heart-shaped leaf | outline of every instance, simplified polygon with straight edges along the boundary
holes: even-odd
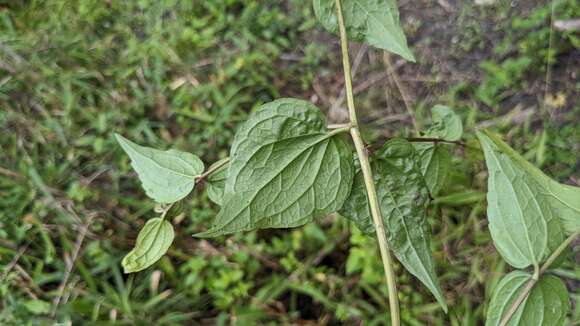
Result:
[[[352,151],[342,135],[343,130],[327,132],[323,115],[317,108],[308,102],[295,99],[281,99],[261,106],[246,122],[236,134],[232,148],[230,165],[224,191],[222,207],[211,229],[195,236],[204,237],[212,237],[240,231],[245,231],[263,228],[285,228],[299,226],[338,210],[342,205],[349,193],[354,175],[352,157]]]
[[[138,145],[118,134],[115,134],[117,140],[121,146],[131,159],[131,164],[137,173],[148,196],[158,202],[163,203],[172,203],[181,200],[191,192],[195,184],[195,179],[203,173],[204,165],[202,161],[196,156],[192,154],[175,150],[163,151]]]

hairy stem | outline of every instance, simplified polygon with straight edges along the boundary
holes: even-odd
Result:
[[[348,40],[342,12],[341,0],[335,0],[340,34],[341,45],[346,92],[351,127],[350,131],[357,153],[364,179],[372,218],[374,223],[388,288],[391,323],[392,326],[400,326],[399,303],[392,258],[390,254],[386,233],[381,216],[380,207],[378,200],[367,150],[361,136],[358,124],[354,102],[349,54],[348,49]]]
[[[548,258],[541,268],[535,268],[533,276],[522,290],[510,308],[507,312],[503,317],[500,323],[500,326],[504,326],[508,324],[511,319],[520,306],[525,300],[535,285],[539,280],[541,275],[544,273],[580,233],[580,232],[576,232],[567,238]]]

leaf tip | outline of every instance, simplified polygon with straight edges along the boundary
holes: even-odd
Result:
[[[212,228],[213,229],[211,229],[201,232],[193,234],[192,237],[204,239],[207,238],[213,238],[218,236],[221,235],[220,233]]]
[[[441,299],[443,300],[439,302],[440,305],[445,314],[448,314],[448,306],[444,299]]]
[[[409,51],[409,52],[403,55],[403,58],[412,63],[416,63],[416,59],[412,52]]]

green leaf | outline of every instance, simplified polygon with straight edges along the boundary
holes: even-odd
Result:
[[[460,139],[463,133],[463,125],[461,119],[453,110],[446,106],[440,105],[436,105],[431,110],[432,120],[433,122],[431,128],[426,132],[426,136],[439,138],[448,141],[456,141]]]
[[[419,155],[421,170],[432,196],[436,197],[439,193],[447,184],[450,174],[452,159],[451,154],[446,144],[425,142],[413,144]],[[463,126],[460,117],[453,112],[450,108],[440,105],[436,105],[431,110],[433,123],[424,136],[438,138],[448,141],[455,141],[461,138],[463,131]]]
[[[119,134],[114,135],[121,146],[131,159],[131,164],[137,173],[148,196],[158,202],[163,203],[171,203],[182,199],[191,192],[195,184],[195,179],[203,173],[204,165],[202,161],[196,156],[192,154],[175,150],[163,151],[138,145],[125,138]]]
[[[393,139],[385,144],[372,158],[371,164],[382,216],[388,235],[388,243],[398,259],[408,271],[419,279],[433,294],[443,309],[447,312],[447,306],[440,287],[435,271],[435,266],[430,249],[430,228],[426,218],[429,199],[429,193],[417,162],[417,154],[412,144],[402,139]],[[358,171],[349,197],[339,213],[352,220],[365,234],[374,234],[375,230],[371,215],[362,172]]]
[[[510,326],[526,326],[530,325],[545,326],[560,326],[564,325],[567,313],[570,309],[570,304],[566,287],[560,279],[554,276],[546,275],[540,278],[539,282],[535,284],[527,298],[520,305],[507,325]],[[488,308],[486,326],[495,326],[500,325],[501,320],[510,308],[530,279],[530,275],[522,271],[514,271],[505,276],[495,288]]]
[[[489,174],[487,195],[489,227],[495,246],[506,261],[511,265],[517,268],[523,268],[541,263],[564,240],[564,234],[558,219],[558,209],[551,203],[554,199],[549,191],[551,180],[540,171],[524,159],[498,137],[487,131],[483,130],[477,134],[482,145]]]
[[[432,204],[437,204],[451,206],[473,206],[473,205],[484,201],[486,195],[484,192],[476,191],[464,191],[456,193],[450,194],[446,196],[439,197],[433,200]]]
[[[229,167],[229,163],[222,165],[224,161],[229,159],[225,158],[213,164],[210,168],[210,170],[215,166],[221,165],[217,170],[208,176],[207,183],[207,191],[209,199],[216,204],[221,206],[224,202],[222,200]]]
[[[442,189],[446,186],[449,179],[451,166],[451,155],[445,144],[423,143],[414,143],[414,146],[419,156],[420,168],[432,196],[436,197]]]
[[[349,193],[354,175],[351,149],[339,130],[327,132],[323,115],[317,108],[308,102],[295,99],[281,99],[264,105],[254,113],[236,134],[232,148],[230,165],[223,198],[223,205],[211,229],[195,236],[202,237],[212,237],[240,231],[245,231],[263,228],[286,228],[299,226],[338,210],[342,205]]]
[[[547,180],[545,186],[547,192],[543,194],[547,199],[552,207],[557,211],[556,216],[558,216],[562,224],[565,233],[569,235],[580,231],[580,188],[568,185],[558,183],[546,176]]]
[[[359,41],[366,41],[372,46],[392,52],[401,56],[409,61],[415,62],[415,58],[407,45],[407,41],[403,30],[399,21],[399,13],[395,0],[342,0],[343,15],[348,36]],[[313,3],[316,16],[326,30],[336,34],[338,33],[338,21],[336,13],[335,0],[314,0]]]
[[[48,302],[42,300],[32,299],[33,300],[28,300],[24,301],[24,307],[31,313],[37,315],[45,314],[49,314],[51,310],[52,305]]]
[[[125,273],[131,273],[140,271],[146,269],[160,259],[166,253],[174,239],[174,231],[171,223],[160,218],[149,219],[138,235],[134,249],[127,254],[122,261],[122,265]]]

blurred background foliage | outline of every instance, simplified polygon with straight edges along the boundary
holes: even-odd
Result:
[[[114,141],[113,132],[119,132],[140,143],[157,148],[174,148],[198,154],[208,163],[226,156],[236,128],[256,106],[281,96],[310,99],[328,114],[330,124],[346,121],[338,39],[318,27],[308,0],[222,0],[218,1],[142,0],[132,1],[88,0],[1,0],[0,13],[0,325],[98,324],[213,325],[299,324],[312,325],[386,325],[387,294],[376,244],[338,215],[292,230],[265,230],[205,241],[190,236],[207,227],[218,210],[201,190],[188,198],[185,213],[173,220],[178,235],[168,255],[147,271],[124,276],[119,262],[130,249],[142,224],[153,215],[154,204],[144,195],[128,161]],[[482,325],[492,287],[509,268],[494,250],[485,224],[485,169],[472,130],[484,126],[501,132],[514,147],[560,182],[577,185],[580,178],[580,80],[580,33],[551,27],[555,22],[580,18],[580,1],[492,1],[412,1],[400,0],[401,16],[419,64],[409,64],[359,44],[352,44],[357,100],[369,142],[412,132],[410,110],[421,127],[429,123],[428,109],[435,103],[449,104],[465,119],[467,148],[454,148],[453,177],[432,208],[433,249],[450,312],[445,316],[419,282],[397,266],[404,325]],[[566,279],[576,307],[580,277],[577,243],[568,260],[555,271]],[[580,309],[575,309],[569,323],[580,323]]]

